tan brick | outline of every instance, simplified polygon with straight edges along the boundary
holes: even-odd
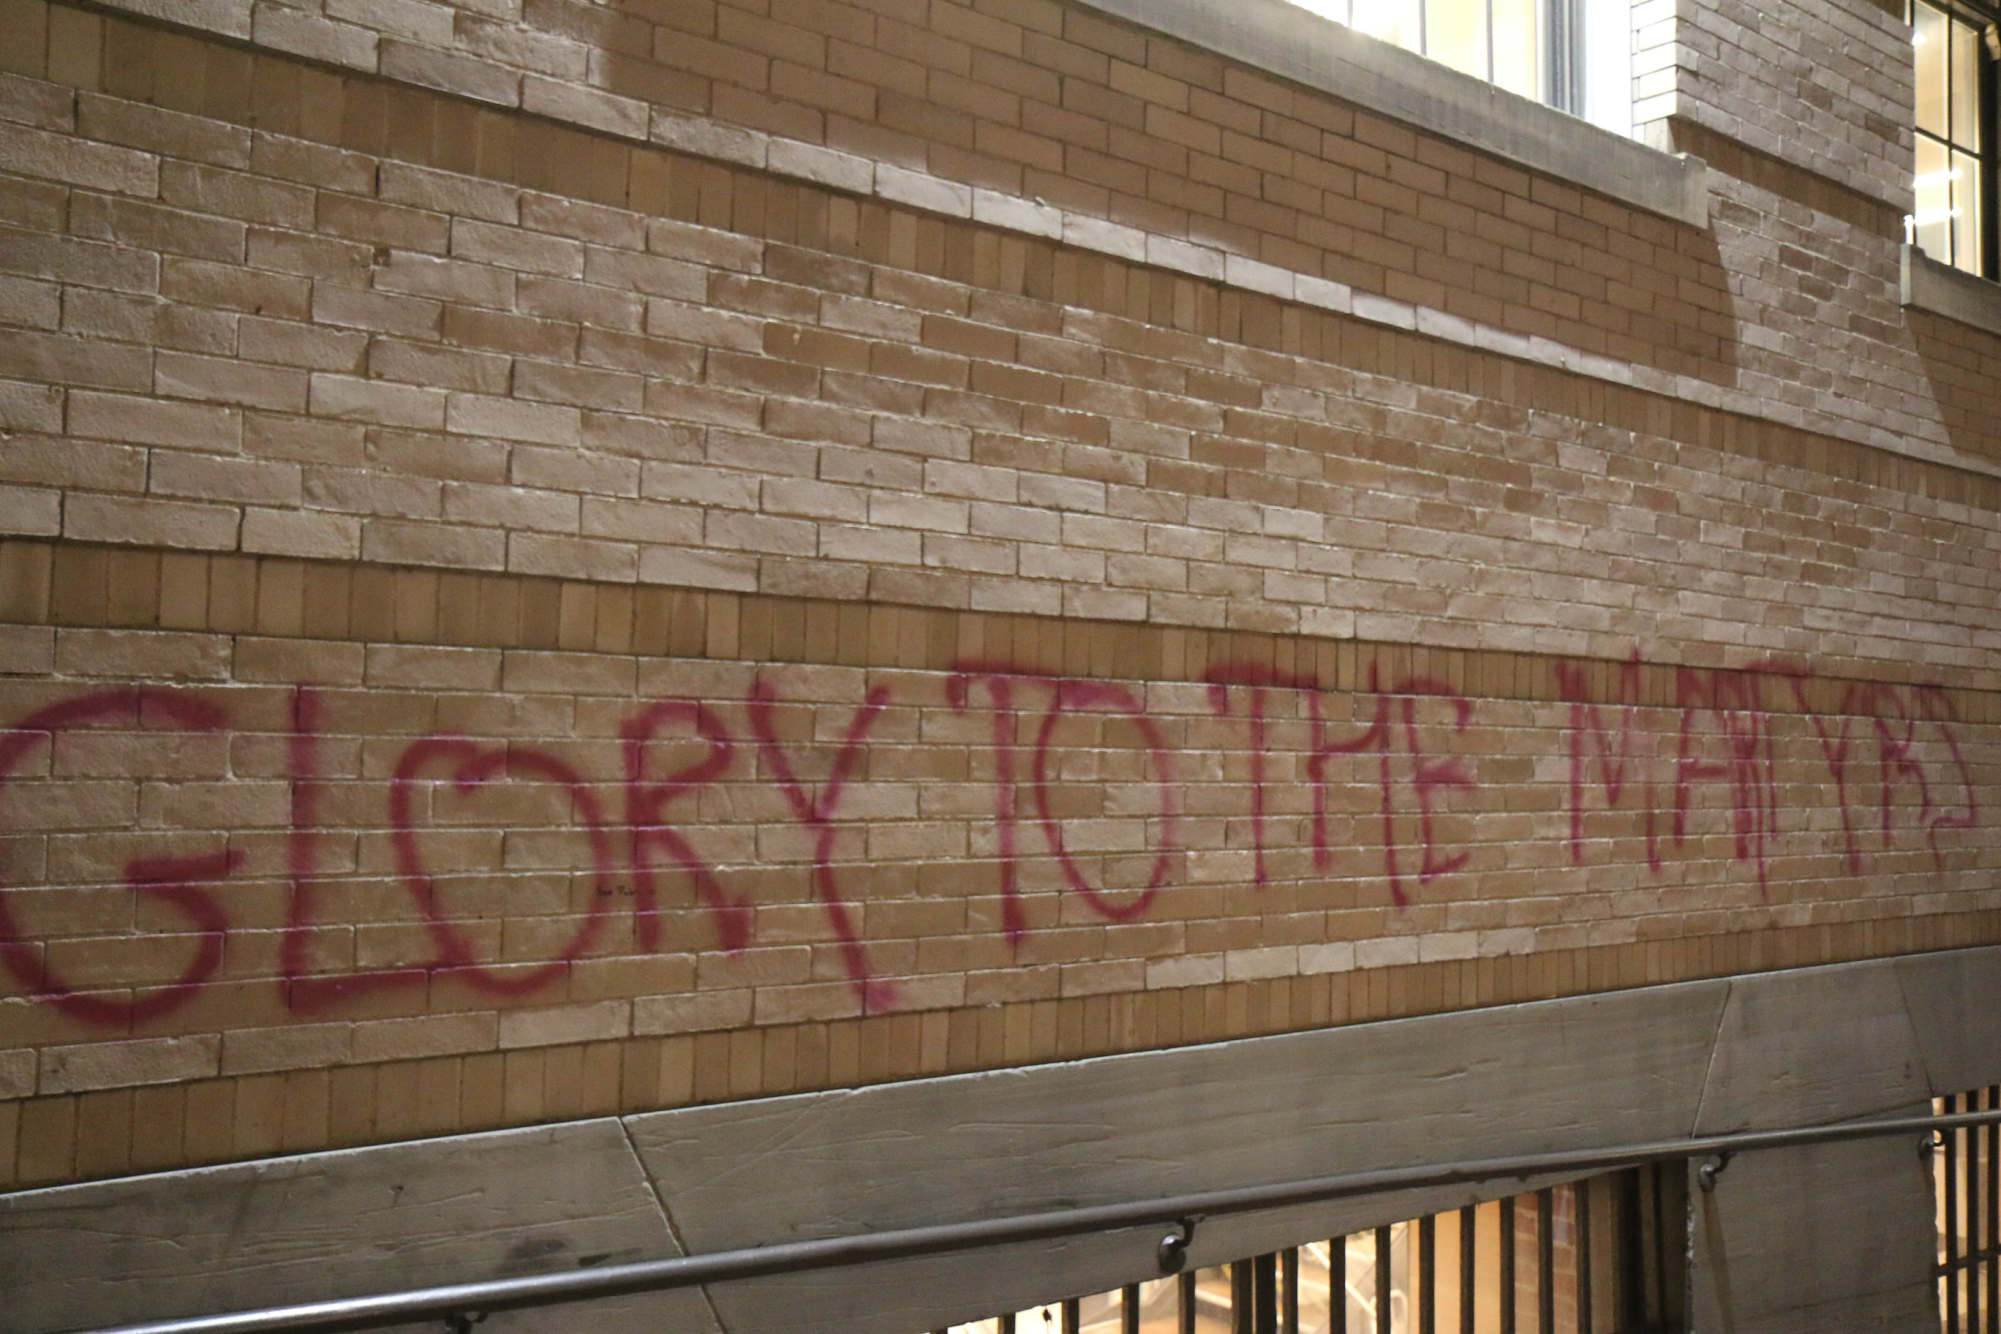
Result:
[[[36,1092],[37,1055],[33,1050],[0,1051],[0,1098],[26,1099]]]
[[[207,165],[171,160],[162,163],[160,195],[163,201],[183,208],[240,220],[299,230],[310,230],[314,214],[314,194],[309,188]],[[249,139],[245,135],[245,160],[247,164]]]
[[[165,401],[129,395],[116,395],[79,391],[69,394],[67,428],[71,435],[210,452],[240,452],[242,441],[242,413],[238,408]]]
[[[268,362],[307,369],[357,374],[363,367],[369,348],[366,334],[340,331],[298,322],[247,317],[239,322],[238,354],[246,360]]]
[[[296,1024],[281,1028],[240,1030],[224,1033],[220,1061],[220,1072],[225,1075],[313,1069],[346,1063],[349,1048],[350,1024],[342,1023]]]
[[[357,24],[338,22],[299,10],[261,3],[254,10],[253,38],[259,45],[336,65],[371,71],[377,62],[379,34]]]
[[[155,361],[155,391],[176,397],[295,412],[305,412],[309,382],[307,373],[297,369],[254,366],[223,358],[160,352]]]
[[[494,1050],[497,1042],[497,1016],[490,1012],[359,1021],[351,1029],[349,1059],[358,1063],[419,1058]]]
[[[303,491],[299,466],[291,463],[242,459],[223,459],[171,450],[157,455],[152,462],[149,489],[153,494],[212,501],[273,506],[298,505]]]
[[[470,218],[508,225],[519,221],[521,190],[511,185],[470,175],[385,159],[380,165],[377,191],[382,200],[451,215],[454,237]]]
[[[577,408],[562,405],[530,403],[512,399],[453,393],[450,398],[446,419],[446,428],[456,433],[522,440],[554,445],[575,445],[581,433],[581,419]]]
[[[464,649],[382,645],[367,646],[367,683],[378,688],[491,691],[499,688],[502,656],[498,650]]]
[[[170,299],[207,307],[285,319],[302,320],[309,316],[312,306],[309,284],[302,278],[251,271],[238,266],[171,258],[163,263],[160,280],[160,294]]]
[[[58,633],[57,652],[58,669],[66,673],[99,677],[151,676],[177,680],[218,680],[227,676],[229,655],[228,641],[220,636],[152,631],[64,629]]]
[[[589,1041],[615,1040],[628,1036],[632,1028],[632,1002],[623,1000],[610,1000],[590,1004],[535,1010],[510,1010],[500,1016],[499,1045],[503,1050]]]
[[[0,429],[33,431],[50,433],[62,430],[65,396],[56,386],[13,381],[0,381]]]
[[[379,69],[384,76],[490,103],[511,106],[521,103],[521,75],[492,63],[387,38],[380,43]]]
[[[314,373],[311,377],[311,411],[314,416],[398,426],[436,429],[444,427],[447,395],[442,391],[348,376]]]
[[[135,101],[83,92],[76,97],[76,125],[82,136],[185,161],[239,169],[249,165],[252,135],[239,126]]]
[[[551,536],[526,532],[509,533],[507,569],[520,573],[631,584],[638,578],[639,550],[630,543],[596,538]]]
[[[0,121],[0,160],[6,161],[14,172],[69,184],[147,198],[158,197],[159,161],[155,155]]]
[[[183,1037],[157,1038],[44,1047],[40,1053],[39,1090],[45,1094],[178,1082],[217,1074],[222,1039],[217,1035],[196,1034]]]
[[[362,559],[392,564],[410,564],[496,570],[506,568],[507,534],[495,529],[371,519],[362,524]]]
[[[59,490],[5,485],[0,485],[0,531],[11,535],[54,537],[62,531],[63,495]]]
[[[239,511],[230,506],[73,494],[66,499],[63,509],[63,536],[80,541],[108,542],[200,550],[230,550],[236,546]]]
[[[306,558],[340,560],[358,558],[361,548],[361,520],[352,516],[299,511],[266,509],[249,506],[244,509],[241,527],[240,546],[244,552]]]

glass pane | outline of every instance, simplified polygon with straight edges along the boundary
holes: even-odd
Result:
[[[1357,30],[1415,52],[1421,52],[1420,0],[1354,0],[1352,24]]]
[[[1948,22],[1943,12],[1923,3],[1913,5],[1913,37],[1916,72],[1915,122],[1918,128],[1944,137],[1947,132],[1946,74],[1948,50]]]
[[[1487,38],[1487,0],[1425,0],[1425,55],[1482,80],[1488,79]]]
[[[1949,223],[1951,219],[1950,172],[1945,148],[1929,138],[1919,137],[1916,143],[1914,242],[1930,256],[1942,262],[1951,262]]]
[[[1981,244],[1980,165],[1977,159],[1966,153],[1955,151],[1952,155],[1951,191],[1953,240],[1953,263],[1969,273],[1981,274]]]
[[[1976,151],[1980,148],[1978,106],[1980,33],[1973,25],[1956,20],[1952,21],[1952,46],[1950,66],[1951,140],[1956,146]]]
[[[1506,90],[1537,100],[1542,97],[1536,0],[1491,0],[1493,82]]]

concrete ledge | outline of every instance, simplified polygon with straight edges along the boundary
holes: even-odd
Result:
[[[1921,249],[1908,244],[1903,247],[1901,269],[1901,298],[1903,306],[1923,309],[2001,336],[2001,284],[1963,271],[1930,258]]]
[[[1502,158],[1700,229],[1708,223],[1707,167],[1699,158],[1671,155],[1360,33],[1283,0],[1076,0],[1084,6],[1197,45]]]
[[[308,1155],[0,1195],[0,1307],[13,1334],[30,1334],[636,1259],[1422,1163],[1922,1112],[1929,1097],[2001,1080],[2001,948],[1982,948],[1668,985],[1151,1052]],[[1932,1195],[1925,1163],[1904,1139],[1746,1154],[1698,1204],[1691,1258],[1695,1334],[1806,1334],[1806,1330],[1921,1329],[1931,1309]],[[1128,1231],[629,1297],[568,1309],[498,1313],[480,1334],[797,1334],[806,1310],[815,1334],[921,1330],[1152,1277],[1155,1232]],[[1537,1179],[1423,1190],[1210,1219],[1198,1230],[1189,1262],[1201,1266],[1549,1184]]]

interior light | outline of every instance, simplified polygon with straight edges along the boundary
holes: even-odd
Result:
[[[1913,181],[1913,189],[1922,189],[1960,179],[1962,174],[1961,169],[1954,167],[1947,170],[1916,176]]]

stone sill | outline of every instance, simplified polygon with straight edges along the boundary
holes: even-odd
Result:
[[[1079,4],[1190,43],[1498,157],[1700,229],[1708,224],[1707,167],[1700,159],[1666,153],[1353,30],[1283,0],[1075,0]]]
[[[1900,280],[1902,305],[1932,312],[1990,333],[2001,335],[2001,283],[1973,275],[1930,258],[1920,248],[1907,244],[1903,247]]]

